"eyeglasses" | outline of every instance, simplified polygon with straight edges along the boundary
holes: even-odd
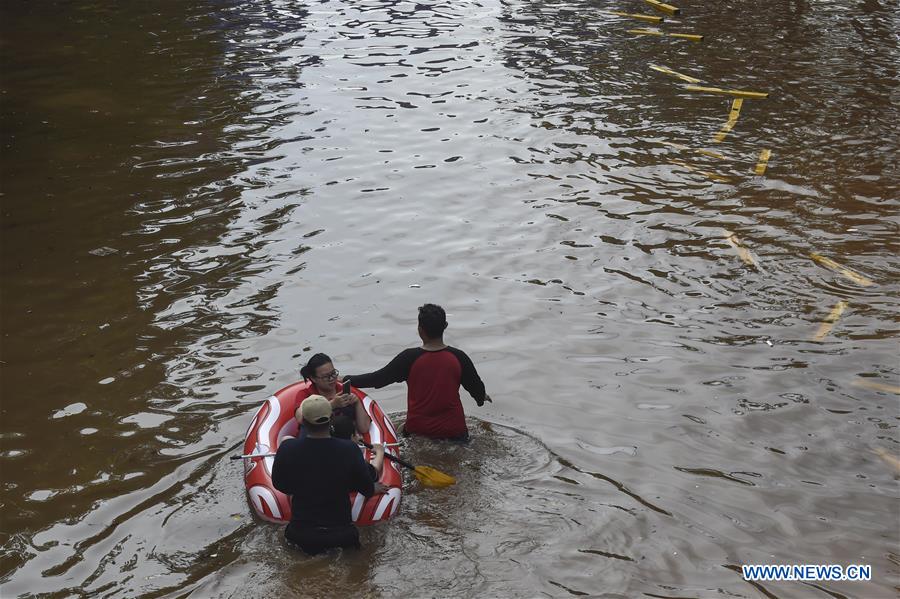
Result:
[[[339,371],[335,369],[330,372],[320,376],[316,376],[316,378],[327,381],[332,381],[336,380],[339,376]]]

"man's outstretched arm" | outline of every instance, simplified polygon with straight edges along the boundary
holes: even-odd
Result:
[[[381,388],[393,383],[399,383],[407,380],[408,374],[411,366],[413,362],[422,350],[414,349],[406,349],[400,353],[385,366],[379,370],[369,373],[357,375],[349,375],[344,377],[344,379],[351,379],[351,385],[360,388]]]

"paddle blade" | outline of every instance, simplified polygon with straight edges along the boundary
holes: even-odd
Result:
[[[456,479],[449,475],[427,466],[417,466],[414,470],[415,477],[425,486],[436,488],[446,487],[456,483]]]

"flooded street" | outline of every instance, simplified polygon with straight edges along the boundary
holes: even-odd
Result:
[[[277,0],[117,3],[61,1],[5,4],[0,10],[0,135],[0,515],[0,597],[199,597],[294,596],[429,597],[893,598],[900,588],[900,310],[900,168],[900,10],[889,0],[680,3],[681,14],[657,25],[606,11],[666,16],[645,2],[284,2]],[[428,301],[446,307],[448,342],[471,355],[494,402],[482,408],[462,393],[473,439],[466,447],[407,439],[402,456],[455,475],[457,486],[428,490],[407,475],[401,509],[393,521],[362,529],[362,551],[309,558],[287,549],[280,528],[252,517],[236,455],[259,403],[299,377],[299,368],[315,351],[329,354],[345,374],[379,369],[402,348],[416,346],[416,308]],[[868,564],[872,581],[749,582],[740,573],[743,564]],[[406,410],[405,385],[370,392],[399,425]],[[757,91],[765,98],[702,89]],[[702,41],[653,34],[703,35]]]

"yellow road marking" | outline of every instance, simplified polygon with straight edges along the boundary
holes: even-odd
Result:
[[[671,37],[687,39],[693,41],[702,41],[704,36],[694,34],[674,33],[670,33],[669,36]]]
[[[717,143],[722,142],[730,131],[732,130],[738,119],[743,101],[743,98],[734,98],[732,104],[728,119],[726,123],[714,137],[712,142]]]
[[[638,35],[643,35],[664,36],[687,39],[693,41],[702,41],[703,37],[702,35],[675,33],[665,33],[657,30],[643,29],[630,29],[626,32]]]
[[[820,255],[816,253],[810,253],[810,258],[816,262],[839,273],[846,278],[864,287],[875,285],[872,280],[856,272],[837,263],[829,258]]]
[[[743,244],[734,233],[726,230],[724,232],[725,238],[735,250],[743,262],[758,269],[759,266],[749,250]]]
[[[649,64],[650,68],[659,72],[673,76],[689,83],[700,83],[701,80],[678,72],[666,67],[653,64]]]
[[[886,392],[900,395],[900,386],[880,383],[862,378],[860,378],[853,381],[853,385],[870,389],[872,390]]]
[[[725,183],[731,182],[729,178],[709,171],[701,170],[694,166],[684,161],[676,159],[669,159],[670,163],[680,166],[690,171],[699,173],[711,179]]]
[[[628,13],[619,11],[602,11],[607,14],[636,19],[658,24],[664,21],[663,17],[652,15],[648,15],[632,13]]]
[[[684,89],[691,91],[731,95],[744,98],[751,98],[764,99],[768,97],[769,93],[740,90],[734,90],[712,87],[690,85],[686,85]]]
[[[657,0],[644,0],[648,3],[658,10],[659,10],[669,15],[674,16],[680,14],[680,9],[674,6],[666,4]]]
[[[720,143],[724,140],[727,135],[733,128],[737,121],[729,119],[723,126],[717,134],[712,139],[713,143]]]
[[[641,29],[630,29],[626,32],[638,35],[646,35],[663,36],[666,35],[662,32],[657,30]]]
[[[726,156],[722,154],[712,151],[704,149],[696,149],[695,152],[712,157],[722,160],[726,160]]]
[[[768,149],[763,149],[760,153],[757,164],[755,168],[755,174],[760,175],[764,175],[767,167],[767,164],[771,156],[771,151]]]
[[[689,149],[689,147],[685,145],[672,142],[662,141],[663,144],[672,147],[683,150],[685,150]]]
[[[882,448],[878,448],[872,451],[881,458],[886,464],[893,466],[900,474],[900,460],[894,455],[886,450]]]
[[[667,141],[663,141],[660,143],[681,150],[688,150],[693,152],[722,160],[727,160],[726,156],[720,153],[705,149],[699,148],[691,148],[685,145]]]
[[[835,306],[821,324],[817,332],[812,339],[815,341],[820,341],[824,339],[832,329],[837,321],[848,305],[848,301],[840,300]]]

